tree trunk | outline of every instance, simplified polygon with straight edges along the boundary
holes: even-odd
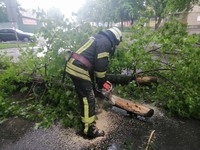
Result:
[[[153,116],[154,112],[154,110],[147,107],[138,103],[124,99],[120,97],[113,95],[111,95],[110,100],[111,100],[113,105],[123,109],[127,111],[128,113],[132,113],[138,115],[146,117],[150,117]]]
[[[108,81],[110,81],[112,83],[116,84],[120,84],[124,85],[127,84],[133,80],[134,80],[134,77],[132,76],[123,75],[119,74],[108,74],[107,77]]]
[[[156,17],[155,29],[157,29],[159,27],[162,20],[162,18],[163,17],[160,16]],[[158,19],[157,20],[157,18],[158,18]]]
[[[131,17],[131,25],[133,25],[134,21],[133,17],[132,19]]]
[[[118,84],[125,85],[129,84],[131,81],[135,80],[136,84],[142,86],[147,86],[152,84],[150,83],[157,83],[157,77],[153,76],[149,76],[139,77],[135,78],[134,76],[123,75],[119,74],[108,74],[107,76],[107,80],[114,84]],[[42,83],[44,82],[41,76],[39,76],[35,74],[32,75],[33,81],[31,82],[37,82]]]
[[[138,85],[142,85],[145,86],[146,85],[147,86],[152,84],[150,83],[159,83],[157,81],[157,77],[153,76],[146,76],[144,77],[138,77],[136,78],[136,82]]]
[[[120,84],[125,85],[131,82],[131,81],[135,80],[137,85],[146,86],[151,85],[151,83],[157,83],[157,77],[153,76],[138,77],[136,78],[133,76],[124,75],[118,74],[108,74],[107,77],[108,81],[109,81],[114,84]]]

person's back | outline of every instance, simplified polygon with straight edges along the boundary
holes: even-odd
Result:
[[[76,52],[76,53],[81,55],[85,57],[92,65],[92,67],[96,66],[95,65],[95,61],[97,60],[97,55],[104,52],[109,54],[111,53],[110,51],[112,47],[111,43],[108,38],[104,35],[100,34],[98,34],[89,38]],[[72,63],[75,65],[83,68],[87,70],[86,66],[84,66],[84,64],[77,60],[76,60]],[[93,69],[95,68],[91,68],[90,70]]]

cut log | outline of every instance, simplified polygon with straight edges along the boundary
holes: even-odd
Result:
[[[126,110],[127,112],[142,116],[147,117],[152,117],[154,113],[154,110],[147,107],[138,103],[124,99],[115,95],[111,95],[110,100],[111,100],[113,105],[122,109]]]
[[[153,76],[147,76],[143,77],[137,77],[136,79],[136,83],[139,85],[150,85],[152,83],[157,83],[157,77]]]
[[[134,81],[134,77],[132,76],[117,74],[108,74],[107,76],[107,80],[114,84],[127,84],[131,82],[133,79]]]

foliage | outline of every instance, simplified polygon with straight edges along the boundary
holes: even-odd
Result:
[[[124,12],[127,12],[129,17],[130,17],[131,20],[134,20],[132,19],[136,20],[138,19],[145,14],[146,8],[144,4],[145,3],[144,0],[129,0],[125,1],[121,1],[122,8],[126,11]]]
[[[93,30],[88,24],[85,24],[78,26],[64,18],[57,20],[54,18],[48,19],[44,17],[45,15],[41,17],[44,25],[38,33],[38,37],[39,36],[43,37],[45,42],[42,47],[36,50],[35,48],[28,47],[25,49],[20,49],[20,54],[19,61],[12,63],[13,59],[12,57],[8,57],[2,56],[1,65],[4,69],[0,75],[0,88],[4,93],[11,94],[20,91],[24,96],[18,99],[13,100],[14,106],[5,104],[2,102],[4,108],[3,111],[7,109],[13,108],[10,115],[16,115],[31,119],[34,119],[39,122],[36,127],[41,127],[39,126],[47,127],[51,125],[54,121],[58,120],[65,126],[78,125],[78,114],[77,107],[78,107],[76,95],[73,89],[73,85],[70,79],[67,78],[65,83],[60,82],[62,79],[65,61],[66,49],[76,50],[80,44],[88,38],[96,29]],[[39,52],[44,55],[41,57],[37,57]],[[22,105],[23,107],[19,107]]]
[[[12,1],[10,0],[0,0],[0,22],[8,22],[9,20],[8,12],[7,7],[11,7],[7,5],[9,5],[11,2],[14,6],[15,3],[17,5],[13,7],[16,7],[17,17],[20,17],[21,16],[21,12],[24,11],[25,11],[20,5],[17,1],[17,0]]]
[[[24,43],[17,43],[19,44],[13,43],[0,43],[0,49],[4,49],[13,48],[23,47],[27,47],[27,42],[26,44]],[[31,47],[31,44],[30,45]]]
[[[7,116],[8,118],[9,112],[7,109],[9,107],[9,103],[8,99],[5,98],[5,94],[1,92],[0,95],[0,111],[1,109],[0,114],[0,121],[6,118]]]
[[[111,60],[112,64],[109,69],[114,73],[125,72],[123,71],[127,69],[132,71],[135,77],[141,76],[148,76],[150,75],[157,76],[159,80],[159,84],[146,87],[136,86],[136,82],[132,82],[126,87],[117,86],[115,91],[125,97],[132,97],[143,100],[150,100],[155,102],[161,104],[167,108],[172,112],[184,117],[188,117],[192,116],[200,119],[200,111],[198,110],[199,104],[199,83],[198,85],[200,67],[198,61],[200,53],[199,52],[200,47],[195,44],[199,42],[199,35],[188,35],[187,31],[187,25],[176,22],[172,22],[166,23],[163,27],[158,30],[153,32],[148,29],[143,27],[139,25],[134,26],[132,29],[133,34],[128,34],[127,36],[129,40],[118,50],[116,57]]]
[[[97,27],[98,26],[100,22],[102,27],[102,24],[107,26],[108,27],[113,25],[113,23],[117,23],[121,22],[121,27],[123,30],[123,22],[131,20],[133,24],[133,20],[136,19],[140,18],[143,13],[144,15],[145,6],[143,5],[145,1],[137,0],[132,1],[128,0],[124,1],[125,0],[91,0],[87,1],[86,1],[85,5],[81,8],[77,14],[79,22],[93,22],[97,23]]]
[[[200,4],[199,1],[200,0],[184,0],[184,2],[181,0],[170,0],[168,1],[167,2],[167,6],[165,12],[165,13],[174,12],[172,13],[177,12],[188,11],[195,5],[196,5]]]
[[[3,1],[4,0],[0,0],[0,22],[7,22],[8,21],[8,17],[5,4]]]
[[[193,5],[199,4],[199,0],[183,0],[185,1],[179,0],[88,0],[82,8],[78,11],[77,16],[79,21],[82,22],[93,22],[97,23],[97,26],[101,23],[105,25],[106,23],[108,28],[113,23],[117,23],[121,22],[121,27],[123,30],[123,22],[126,21],[131,21],[131,24],[135,23],[135,21],[144,17],[147,18],[151,18],[151,17],[155,18],[155,28],[157,29],[160,25],[162,20],[169,16],[169,15],[178,13],[183,12],[187,12],[191,9]]]
[[[119,2],[117,1],[116,0],[114,4],[112,0],[107,1],[109,0],[88,0],[90,1],[86,1],[85,5],[78,11],[77,15],[79,22],[93,22],[97,23],[97,27],[99,23],[103,23],[103,25],[106,21],[108,24],[108,25],[113,22],[113,20],[119,19],[117,17],[116,19],[115,11],[112,6],[117,3]],[[88,17],[89,16],[91,17]]]
[[[165,34],[160,35],[166,40],[164,41],[158,40],[164,44],[165,48],[161,49],[166,53],[167,52],[173,54],[168,58],[169,64],[176,70],[169,74],[164,73],[160,74],[168,80],[168,81],[164,83],[162,87],[159,86],[158,90],[158,94],[164,93],[159,97],[160,99],[168,97],[167,106],[172,112],[177,113],[182,116],[187,117],[192,116],[200,119],[200,113],[198,109],[199,105],[199,83],[198,85],[200,67],[198,61],[200,55],[199,51],[200,47],[194,45],[198,42],[199,36],[191,35],[187,35],[186,30],[186,26],[181,24],[175,23],[169,23],[164,26],[160,33],[165,32]],[[175,33],[173,37],[171,35]],[[169,29],[170,26],[170,31]]]
[[[50,126],[54,121],[60,121],[64,126],[78,125],[77,98],[71,80],[67,77],[64,83],[61,82],[64,68],[66,49],[76,50],[81,43],[98,30],[98,28],[92,28],[89,24],[85,23],[78,26],[62,16],[51,16],[51,20],[42,12],[37,12],[40,16],[43,26],[38,32],[38,36],[44,38],[43,46],[36,50],[30,47],[20,50],[21,55],[18,62],[13,63],[13,58],[9,57],[1,56],[1,65],[0,84],[1,93],[0,94],[0,106],[1,110],[0,117],[3,119],[8,116],[21,116],[29,119],[33,119],[37,121],[36,128],[41,126],[46,127]],[[195,44],[200,42],[200,37],[197,35],[188,35],[186,25],[175,22],[166,23],[163,27],[155,31],[151,31],[150,28],[144,26],[148,19],[143,19],[136,24],[130,27],[127,33],[124,33],[124,40],[117,49],[115,55],[110,61],[108,73],[120,73],[132,75],[136,77],[152,75],[158,77],[159,84],[153,84],[147,87],[140,86],[134,81],[130,82],[127,86],[116,85],[114,92],[126,98],[133,98],[142,101],[154,102],[168,108],[171,113],[175,113],[184,117],[192,117],[200,118],[199,103],[199,79],[200,67],[198,61],[200,53],[199,47]],[[15,99],[8,99],[7,96],[17,92],[23,93],[22,97]],[[43,57],[37,57],[39,53],[43,53]]]
[[[162,1],[158,0],[147,0],[147,5],[150,9],[151,7],[153,11],[154,12],[152,17],[155,17],[155,21],[156,21],[155,26],[156,30],[158,28],[161,22],[164,17],[163,14],[167,5],[167,1],[165,0],[160,0]]]

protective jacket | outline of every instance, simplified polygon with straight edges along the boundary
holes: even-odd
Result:
[[[95,131],[91,125],[95,122],[95,99],[94,90],[95,84],[94,79],[96,79],[96,82],[99,89],[103,89],[103,85],[106,81],[106,73],[109,61],[110,54],[112,53],[113,47],[112,41],[102,32],[102,35],[101,33],[91,37],[75,52],[75,56],[73,52],[67,63],[66,70],[67,74],[68,73],[72,80],[75,86],[76,91],[78,94],[80,107],[81,121],[83,126],[83,130],[84,134],[89,135],[96,135],[92,132]],[[89,63],[91,65],[85,65]]]
[[[85,80],[90,81],[92,82],[96,77],[96,82],[99,88],[101,89],[103,84],[106,80],[106,73],[109,61],[110,54],[111,54],[113,49],[113,45],[109,38],[106,36],[102,34],[98,34],[96,35],[91,37],[74,53],[76,53],[82,56],[88,60],[91,65],[91,68],[89,68],[81,62],[80,61],[75,59],[72,56],[68,61],[66,69],[67,73],[77,78],[78,78]]]

